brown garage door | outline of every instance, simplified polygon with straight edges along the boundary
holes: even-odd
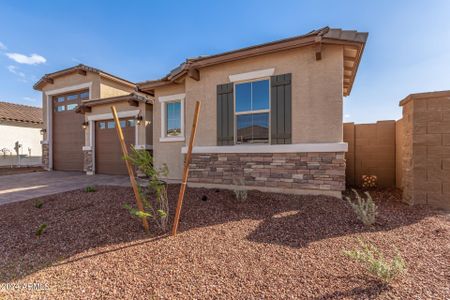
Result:
[[[82,125],[84,121],[84,115],[75,113],[75,108],[80,104],[81,100],[89,98],[89,91],[79,91],[64,95],[60,95],[53,97],[53,123],[52,127],[53,145],[53,169],[57,170],[74,171],[83,171],[83,155],[82,148],[84,144],[84,138],[85,134]]]
[[[96,121],[95,148],[95,157],[96,173],[101,174],[127,174],[126,166],[123,157],[115,126],[115,122],[112,120],[108,120],[104,121]],[[120,119],[121,126],[123,131],[125,142],[129,148],[135,141],[135,119]]]

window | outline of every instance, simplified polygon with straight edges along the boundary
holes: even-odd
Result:
[[[68,109],[66,110],[74,110],[77,106],[77,104],[68,104],[66,108]]]
[[[127,126],[130,127],[135,127],[135,120],[134,119],[130,119],[128,120],[127,121]]]
[[[104,122],[100,122],[98,123],[99,125],[99,129],[105,129],[106,127],[106,123]]]
[[[269,131],[270,95],[269,80],[261,80],[258,81],[235,84],[235,107],[236,129],[236,144],[251,143],[269,143]]]
[[[185,141],[184,132],[184,104],[185,94],[175,94],[177,95],[163,96],[158,98],[161,105],[161,134],[160,141],[163,142]]]
[[[87,90],[86,92],[82,92],[80,95],[80,99],[88,99],[89,97],[89,93]]]
[[[78,94],[74,94],[72,95],[68,95],[67,98],[68,101],[74,100],[78,99]]]
[[[55,109],[56,112],[61,112],[65,110],[65,106],[63,105],[59,106],[56,106]]]
[[[180,136],[181,134],[181,103],[182,102],[179,101],[175,102],[170,102],[166,104],[166,110],[167,114],[166,119],[166,136],[170,137],[173,136]]]
[[[108,121],[107,124],[107,128],[115,128],[115,122],[113,121]]]
[[[126,126],[126,121],[125,120],[121,120],[120,122],[120,126],[121,128],[125,128]]]
[[[64,102],[65,98],[63,97],[57,97],[57,102],[59,103]]]

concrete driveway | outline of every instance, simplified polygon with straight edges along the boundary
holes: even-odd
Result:
[[[38,197],[64,192],[83,188],[87,186],[98,185],[130,186],[129,176],[97,175],[90,176],[80,172],[73,172],[51,171],[49,172],[40,172],[21,174],[0,176],[0,205],[7,203],[22,201]]]

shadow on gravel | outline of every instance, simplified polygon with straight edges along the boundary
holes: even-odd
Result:
[[[111,187],[98,187],[96,192],[89,193],[79,190],[22,202],[8,204],[0,206],[0,282],[9,282],[40,270],[51,265],[68,263],[94,255],[98,255],[138,244],[147,243],[167,237],[161,233],[145,234],[138,220],[132,218],[123,207],[124,203],[135,203],[131,188]],[[316,196],[298,196],[262,193],[254,191],[250,192],[247,200],[243,202],[236,201],[232,191],[204,189],[187,189],[179,230],[180,234],[191,229],[247,219],[257,220],[261,223],[246,237],[249,241],[274,244],[298,248],[306,246],[311,242],[360,232],[389,230],[414,223],[432,214],[429,210],[416,207],[412,208],[400,203],[388,201],[379,203],[379,223],[370,230],[360,224],[346,202],[332,197]],[[169,190],[170,207],[174,209],[180,185],[170,185]],[[36,237],[35,232],[42,223],[49,226],[40,238]],[[34,207],[38,201],[43,203],[41,209]],[[108,246],[115,246],[103,249],[91,250]],[[341,293],[352,293],[350,290]]]
[[[371,281],[366,284],[362,286],[341,291],[337,291],[323,295],[313,299],[317,300],[340,299],[375,299],[381,294],[390,290],[391,288],[387,285],[381,282],[377,281]]]

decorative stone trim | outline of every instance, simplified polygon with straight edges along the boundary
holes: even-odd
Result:
[[[189,182],[196,183],[228,185],[241,185],[249,189],[279,188],[290,190],[295,194],[300,190],[335,191],[342,192],[345,188],[345,163],[344,152],[303,152],[300,153],[193,153],[190,168]]]
[[[41,143],[42,147],[42,164],[44,169],[49,170],[49,144],[47,143]]]
[[[83,150],[84,158],[84,162],[83,169],[86,173],[88,175],[92,175],[94,174],[93,163],[93,151],[90,149],[86,150]]]

